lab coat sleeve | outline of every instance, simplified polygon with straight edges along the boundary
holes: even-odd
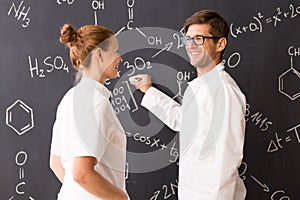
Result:
[[[226,113],[222,131],[222,135],[216,147],[216,160],[213,174],[215,174],[213,187],[211,195],[211,200],[229,200],[244,199],[240,198],[245,194],[238,194],[237,190],[239,190],[241,186],[241,181],[239,177],[238,169],[242,161],[243,156],[243,152],[245,129],[245,113],[246,101],[244,96],[238,89],[231,87],[227,87],[228,103],[225,111]],[[238,199],[237,196],[240,196]]]
[[[145,94],[142,100],[141,105],[146,108],[150,111],[162,121],[162,122],[175,131],[179,131],[181,122],[181,105],[179,104],[171,98],[157,89],[153,87],[150,87]]]
[[[59,156],[61,155],[60,142],[60,137],[59,139],[60,133],[60,126],[58,121],[56,120],[54,123],[52,132],[52,136],[51,149],[50,151],[52,155],[56,155]]]
[[[55,122],[54,122],[52,130],[52,139],[51,143],[50,154],[60,156],[61,154],[61,134],[62,134],[61,130],[61,126],[59,118],[59,107],[58,105],[56,116]]]

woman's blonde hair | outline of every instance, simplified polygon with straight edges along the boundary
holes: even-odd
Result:
[[[70,59],[75,69],[79,71],[81,65],[87,68],[90,64],[91,56],[90,52],[97,47],[99,47],[105,51],[108,49],[109,43],[107,39],[114,35],[113,31],[109,28],[97,25],[87,25],[82,27],[78,29],[73,28],[70,24],[64,24],[60,31],[60,42],[66,45],[70,50]]]

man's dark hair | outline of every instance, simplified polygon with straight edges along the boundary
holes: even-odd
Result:
[[[212,10],[201,10],[197,12],[193,14],[193,15],[186,19],[186,21],[184,25],[184,32],[187,33],[189,26],[195,24],[206,24],[210,25],[210,29],[209,32],[212,36],[219,37],[224,37],[227,39],[229,31],[229,28],[227,23],[225,19],[219,14],[216,11]]]

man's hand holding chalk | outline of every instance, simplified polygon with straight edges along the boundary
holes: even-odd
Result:
[[[145,93],[152,85],[151,76],[147,74],[137,74],[139,75],[132,76],[129,78],[129,82],[142,92]]]

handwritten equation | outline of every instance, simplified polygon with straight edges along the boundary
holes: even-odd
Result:
[[[248,123],[248,121],[254,123],[260,130],[264,132],[267,131],[272,124],[272,120],[271,122],[268,117],[265,117],[262,113],[258,111],[256,112],[251,112],[253,111],[249,109],[251,108],[250,104],[246,104],[246,109],[245,118]]]
[[[294,138],[299,145],[300,143],[300,135],[299,137],[300,129],[300,124],[299,124],[295,126],[286,130],[286,133],[293,134],[291,135],[283,136],[283,134],[279,135],[276,131],[274,134],[275,138],[270,141],[266,152],[271,153],[279,151],[281,149],[283,149],[285,144],[290,142],[294,140]],[[294,135],[295,137],[293,138],[292,136]]]
[[[162,199],[158,197],[162,197],[163,200],[164,198],[164,200],[176,195],[177,194],[178,186],[178,182],[176,179],[174,184],[173,182],[172,184],[172,182],[167,185],[168,184],[165,184],[161,187],[162,188],[154,192],[152,198],[151,196],[149,200],[155,200]]]
[[[18,22],[21,19],[23,23],[22,22],[22,27],[25,28],[29,27],[31,19],[28,16],[29,13],[31,8],[32,7],[23,5],[24,3],[24,1],[21,1],[18,5],[13,2],[7,14],[9,16],[14,13],[14,15],[13,15]]]
[[[34,120],[33,113],[33,109],[22,101],[22,100],[19,99],[16,101],[6,109],[6,125],[11,128],[19,135],[23,135],[34,127]],[[23,116],[24,117],[19,117],[19,116]]]
[[[28,56],[29,69],[30,73],[30,77],[32,78],[36,77],[41,78],[45,78],[47,74],[54,71],[55,70],[62,70],[66,72],[67,73],[69,73],[69,68],[62,57],[60,56],[54,56],[56,57],[51,56],[47,56],[47,57],[43,59],[43,67],[40,66],[37,58],[33,58],[30,56]],[[46,68],[46,69],[44,68],[45,66]]]
[[[25,192],[24,188],[26,185],[27,184],[25,178],[25,171],[24,167],[27,162],[28,156],[28,155],[24,150],[23,152],[22,150],[18,152],[15,157],[15,162],[19,167],[18,176],[20,181],[19,182],[15,187],[15,192],[16,192],[18,196],[22,196],[26,195],[26,190]],[[35,198],[30,195],[26,198],[30,200],[35,200]],[[11,200],[15,199],[15,196],[12,196],[8,199]]]
[[[253,22],[252,20],[249,24],[243,25],[236,25],[235,23],[231,23],[230,26],[230,32],[232,36],[232,37],[237,38],[242,34],[248,32],[257,32],[262,33],[265,24],[270,24],[274,26],[272,27],[276,27],[281,23],[283,23],[285,19],[289,19],[291,20],[299,16],[300,12],[300,5],[295,6],[294,4],[289,4],[288,10],[284,11],[281,7],[277,7],[274,14],[270,16],[265,16],[260,12],[255,16],[253,16]]]
[[[93,10],[94,10],[94,22],[95,20],[94,24],[97,25],[98,25],[98,22],[97,11],[100,11],[105,9],[105,1],[99,1],[93,0],[91,5]]]
[[[278,88],[279,92],[287,97],[291,100],[293,101],[300,97],[300,88],[299,86],[300,84],[290,84],[296,82],[300,83],[300,72],[295,68],[293,63],[294,57],[300,56],[300,47],[298,47],[290,46],[288,49],[288,53],[290,57],[290,69],[287,70],[280,75],[278,79]],[[291,81],[294,80],[294,82]],[[298,89],[297,87],[298,85]]]
[[[76,0],[56,0],[56,3],[60,5],[64,3],[67,3],[68,5],[72,5],[75,1]]]
[[[121,32],[127,28],[127,30],[132,30],[133,28],[132,24],[134,23],[134,9],[135,1],[133,0],[127,0],[126,2],[128,13],[128,18],[126,26],[121,27],[121,29],[117,31],[115,35],[117,35],[121,33]]]
[[[118,88],[114,88],[112,92],[111,93],[111,103],[113,107],[115,114],[117,114],[117,115],[121,112],[123,112],[131,110],[131,112],[135,112],[138,108],[139,107],[136,102],[135,98],[133,97],[133,93],[129,85],[129,83],[128,81],[124,81],[125,86],[119,86]],[[130,99],[123,93],[128,92],[130,96],[133,101],[135,107],[133,108],[130,107],[129,103]]]
[[[23,135],[34,127],[33,110],[33,109],[22,101],[23,100],[18,99],[11,105],[6,109],[6,125],[14,130],[19,136]],[[15,158],[15,162],[19,168],[18,174],[19,178],[20,181],[16,184],[15,188],[15,192],[16,192],[18,196],[24,196],[25,192],[24,188],[27,184],[25,178],[25,169],[24,167],[27,162],[28,158],[28,155],[26,151],[22,150],[21,150],[16,154]],[[31,196],[30,196],[26,198],[28,199],[33,200],[35,199]],[[15,199],[15,196],[12,196],[8,199],[11,200]]]
[[[270,187],[265,183],[261,181],[256,177],[252,174],[250,174],[251,180],[252,180],[261,188],[263,192],[270,193],[270,200],[290,200],[290,198],[283,189],[276,190],[271,191]],[[241,166],[240,167],[241,172],[239,174],[240,178],[244,181],[245,181],[247,177],[246,173],[248,170],[248,166],[246,162],[242,162]]]
[[[169,161],[170,163],[174,163],[178,161],[179,155],[179,149],[178,144],[177,142],[173,142],[171,146],[170,144],[170,147],[165,143],[159,138],[152,137],[146,136],[140,133],[134,133],[126,132],[127,137],[131,138],[135,141],[145,145],[152,148],[157,148],[161,150],[168,150],[169,152],[169,157],[170,155]]]

